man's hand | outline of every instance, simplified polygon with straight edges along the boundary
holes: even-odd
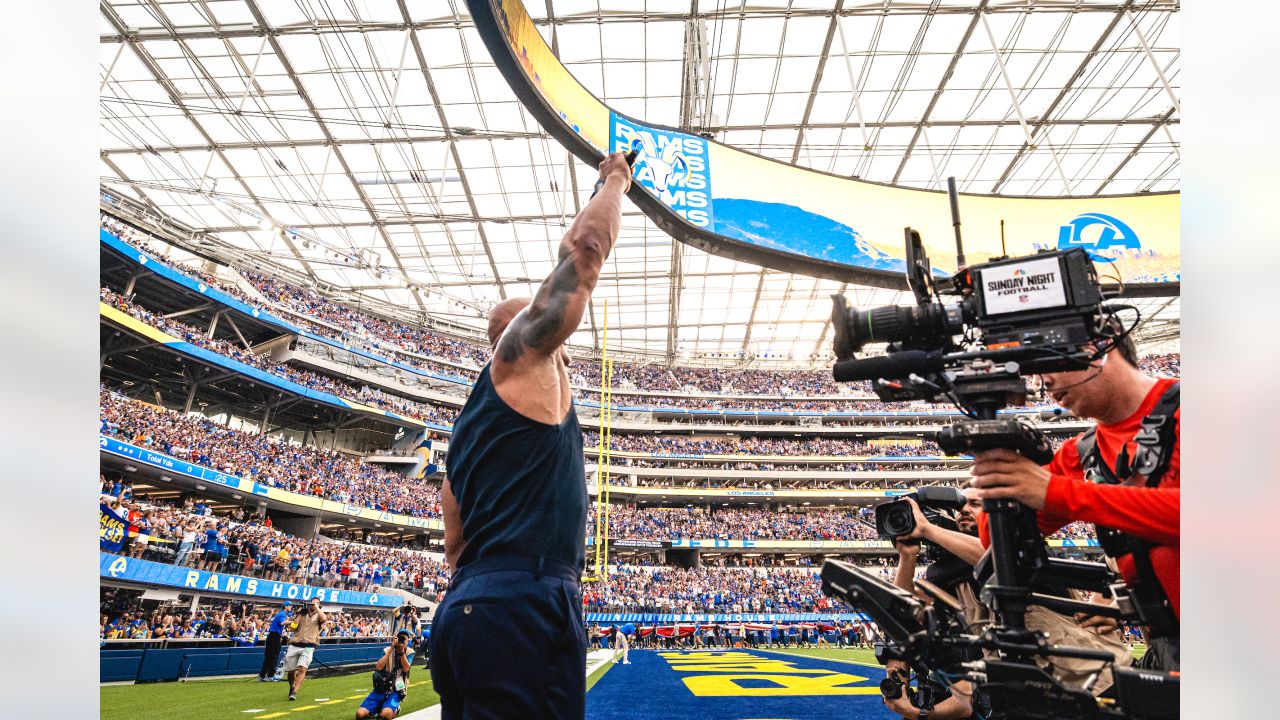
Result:
[[[905,662],[898,660],[888,660],[885,665],[887,675],[896,677],[903,683],[903,687],[898,697],[893,699],[886,698],[882,694],[882,701],[892,711],[905,718],[917,718],[919,712],[909,698],[907,683],[910,677],[909,669]]]
[[[894,540],[894,544],[900,558],[917,558],[921,550],[920,541],[903,537],[899,537]]]
[[[897,698],[891,699],[882,697],[884,704],[893,712],[909,720],[913,720],[919,716],[919,711],[910,700],[905,689]]]
[[[1045,468],[1011,450],[1005,449],[994,449],[977,453],[971,472],[973,479],[969,484],[977,490],[976,496],[981,500],[994,499],[1013,499],[1037,511],[1044,507],[1050,475]]]
[[[608,155],[599,165],[599,177],[607,182],[611,176],[620,176],[624,181],[623,193],[625,194],[630,188],[632,176],[632,167],[627,162],[623,153],[619,152]]]
[[[1097,635],[1104,635],[1116,631],[1119,624],[1116,618],[1097,615],[1088,615],[1084,613],[1076,613],[1075,617],[1081,628],[1093,630]],[[1094,593],[1090,600],[1091,603],[1109,607],[1116,607],[1114,599],[1108,598],[1099,593]]]
[[[932,524],[924,514],[916,502],[913,498],[908,497],[904,499],[911,507],[915,522],[915,527],[912,532],[899,538],[900,539],[913,539],[918,540],[926,537]]]

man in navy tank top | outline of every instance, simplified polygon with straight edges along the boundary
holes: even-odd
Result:
[[[446,558],[453,570],[450,587],[434,618],[430,641],[431,673],[444,718],[583,718],[585,705],[585,646],[580,581],[584,562],[587,503],[582,435],[573,407],[564,344],[580,325],[603,265],[615,243],[620,228],[622,195],[630,188],[631,169],[622,154],[609,155],[598,167],[603,186],[581,211],[560,244],[557,263],[532,300],[516,297],[497,304],[489,314],[488,335],[495,354],[483,370],[454,425],[442,495]]]

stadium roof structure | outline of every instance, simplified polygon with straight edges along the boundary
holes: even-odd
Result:
[[[495,67],[461,0],[103,0],[101,6],[101,183],[104,196],[133,201],[187,233],[189,250],[277,269],[320,289],[381,307],[479,329],[486,308],[503,297],[530,295],[551,269],[557,242],[592,189],[596,171],[572,156],[533,120]],[[540,31],[581,84],[616,110],[789,163],[864,180],[935,190],[954,175],[962,192],[1045,197],[1178,191],[1179,184],[1179,3],[1175,0],[858,2],[851,0],[532,0],[526,5]],[[607,317],[610,348],[686,362],[815,364],[829,356],[829,294],[844,290],[861,306],[907,302],[910,294],[773,271],[711,255],[673,241],[632,205],[625,203],[622,231],[575,344],[598,347]],[[1149,344],[1177,341],[1179,300],[1175,297],[1132,299],[1144,314],[1140,337]]]

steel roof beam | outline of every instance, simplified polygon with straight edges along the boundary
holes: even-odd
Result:
[[[1141,150],[1164,124],[1163,122],[1158,122],[1144,136],[1122,160],[1094,192],[1095,195],[1101,194],[1104,189],[1117,177],[1120,172]],[[1162,119],[1166,121],[1171,118],[1176,109],[1172,106],[1165,114]]]
[[[416,31],[410,33],[411,42],[425,83],[443,130],[447,136],[453,135],[434,81],[429,70],[424,51]],[[480,216],[456,143],[450,140],[449,148],[469,209],[474,217]],[[496,285],[501,299],[507,299],[507,293],[482,222],[476,221],[475,227],[493,274],[493,281]],[[406,26],[412,22],[405,0],[396,0]]]
[[[272,46],[273,52],[293,84],[298,95],[302,100],[315,120],[317,126],[332,145],[331,150],[369,215],[392,258],[403,276],[407,278],[407,271],[389,236],[382,224],[372,203],[356,179],[339,146],[298,76],[280,44],[275,34],[268,33],[268,40]],[[261,28],[271,29],[256,0],[244,0]],[[417,293],[412,294],[420,309],[425,312],[425,307]],[[299,261],[305,263],[304,257],[294,249]],[[290,241],[290,248],[294,247]]]
[[[1030,131],[1033,139],[1046,125],[1071,123],[1051,122],[1050,118],[1078,81],[1084,74],[1089,65],[1099,53],[1104,43],[1114,30],[1124,15],[1124,11],[1133,4],[1134,0],[1127,0],[1124,7],[1116,11],[1115,15],[1077,67],[1075,71],[1038,119]],[[1024,142],[992,188],[990,192],[996,194],[1008,179],[1030,146],[1030,142]]]
[[[531,139],[543,139],[549,137],[543,132],[502,132],[498,133],[478,132],[473,135],[433,135],[348,139],[336,139],[333,143],[327,139],[263,141],[224,142],[213,145],[195,145],[191,144],[134,148],[127,147],[109,148],[100,151],[106,154],[131,154],[177,152],[206,152],[216,148],[224,150],[247,150],[327,147],[331,145],[374,146],[388,144],[421,143],[433,143],[449,141]]]
[[[101,154],[110,155],[179,152],[208,152],[214,150],[243,150],[280,149],[353,145],[375,145],[409,143],[459,142],[476,140],[547,139],[547,134],[540,132],[513,132],[479,133],[470,136],[456,134],[354,139],[334,139],[225,142],[145,147],[141,148],[121,147],[103,149]],[[826,129],[839,130],[856,127],[857,123],[806,122],[753,125],[722,125],[705,127],[704,131],[712,133],[743,131],[798,130]],[[1059,125],[1163,125],[1161,118],[1063,118],[1036,120],[1035,128]],[[1018,121],[1003,119],[970,119],[944,120],[935,119],[927,122],[930,127],[991,127],[1016,125]],[[923,124],[918,121],[869,121],[864,126],[870,129],[897,128],[918,128]],[[1178,124],[1180,120],[1172,119],[1168,124]]]
[[[100,34],[100,43],[114,43],[128,40],[225,39],[261,37],[268,32],[273,35],[316,35],[342,33],[361,33],[470,28],[474,26],[469,17],[457,18],[451,16],[411,22],[308,22],[272,28],[268,31],[248,23],[176,29],[176,35],[153,28],[132,30],[121,27],[114,33]],[[749,9],[744,12],[709,10],[696,13],[639,11],[590,12],[531,19],[535,25],[594,25],[599,23],[652,22],[674,22],[694,19],[717,20],[729,15],[767,19],[782,18],[827,17],[832,13],[829,9],[781,8]],[[1038,2],[1028,0],[1021,4],[1008,3],[992,7],[987,11],[995,13],[1020,13],[1033,11],[1038,14],[1057,13],[1115,12],[1123,8],[1124,3],[1098,4],[1083,4],[1075,2]],[[904,16],[932,14],[959,15],[974,13],[975,6],[941,6],[933,10],[923,4],[901,5],[870,4],[841,10],[840,17],[895,15]],[[1180,0],[1161,0],[1143,8],[1143,12],[1179,12]]]
[[[919,122],[915,124],[916,129],[911,140],[906,149],[891,182],[897,183],[920,137],[925,124],[932,124],[929,119],[955,70],[956,66],[963,55],[966,46],[980,20],[981,14],[987,10],[988,0],[981,0],[977,7],[968,10],[973,16],[956,50],[952,55],[950,62],[930,100]],[[940,10],[940,8],[930,8],[934,10]]]
[[[147,50],[136,39],[130,42],[137,56],[176,107],[180,108],[185,117],[212,148],[212,150],[226,166],[234,179],[242,188],[264,218],[270,216],[265,207],[257,198],[234,166],[216,146],[212,138],[207,131],[180,99],[180,95],[170,80]],[[123,22],[110,5],[104,0],[100,5],[100,11],[110,24],[123,34],[125,29]],[[312,279],[316,279],[315,273],[303,258],[298,254],[299,262]],[[282,239],[297,256],[297,251],[287,236],[282,235]]]
[[[823,77],[839,21],[841,10],[844,4],[844,0],[838,0],[832,13],[820,53],[811,88],[797,133],[790,163],[797,164],[804,139],[804,133],[809,124],[813,109]]]

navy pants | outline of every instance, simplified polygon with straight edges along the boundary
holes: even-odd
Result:
[[[541,562],[536,557],[504,555],[479,558],[457,571],[443,602],[435,611],[430,638],[431,674],[435,691],[440,695],[443,720],[584,718],[585,708],[585,632],[582,620],[580,569],[567,563]]]

